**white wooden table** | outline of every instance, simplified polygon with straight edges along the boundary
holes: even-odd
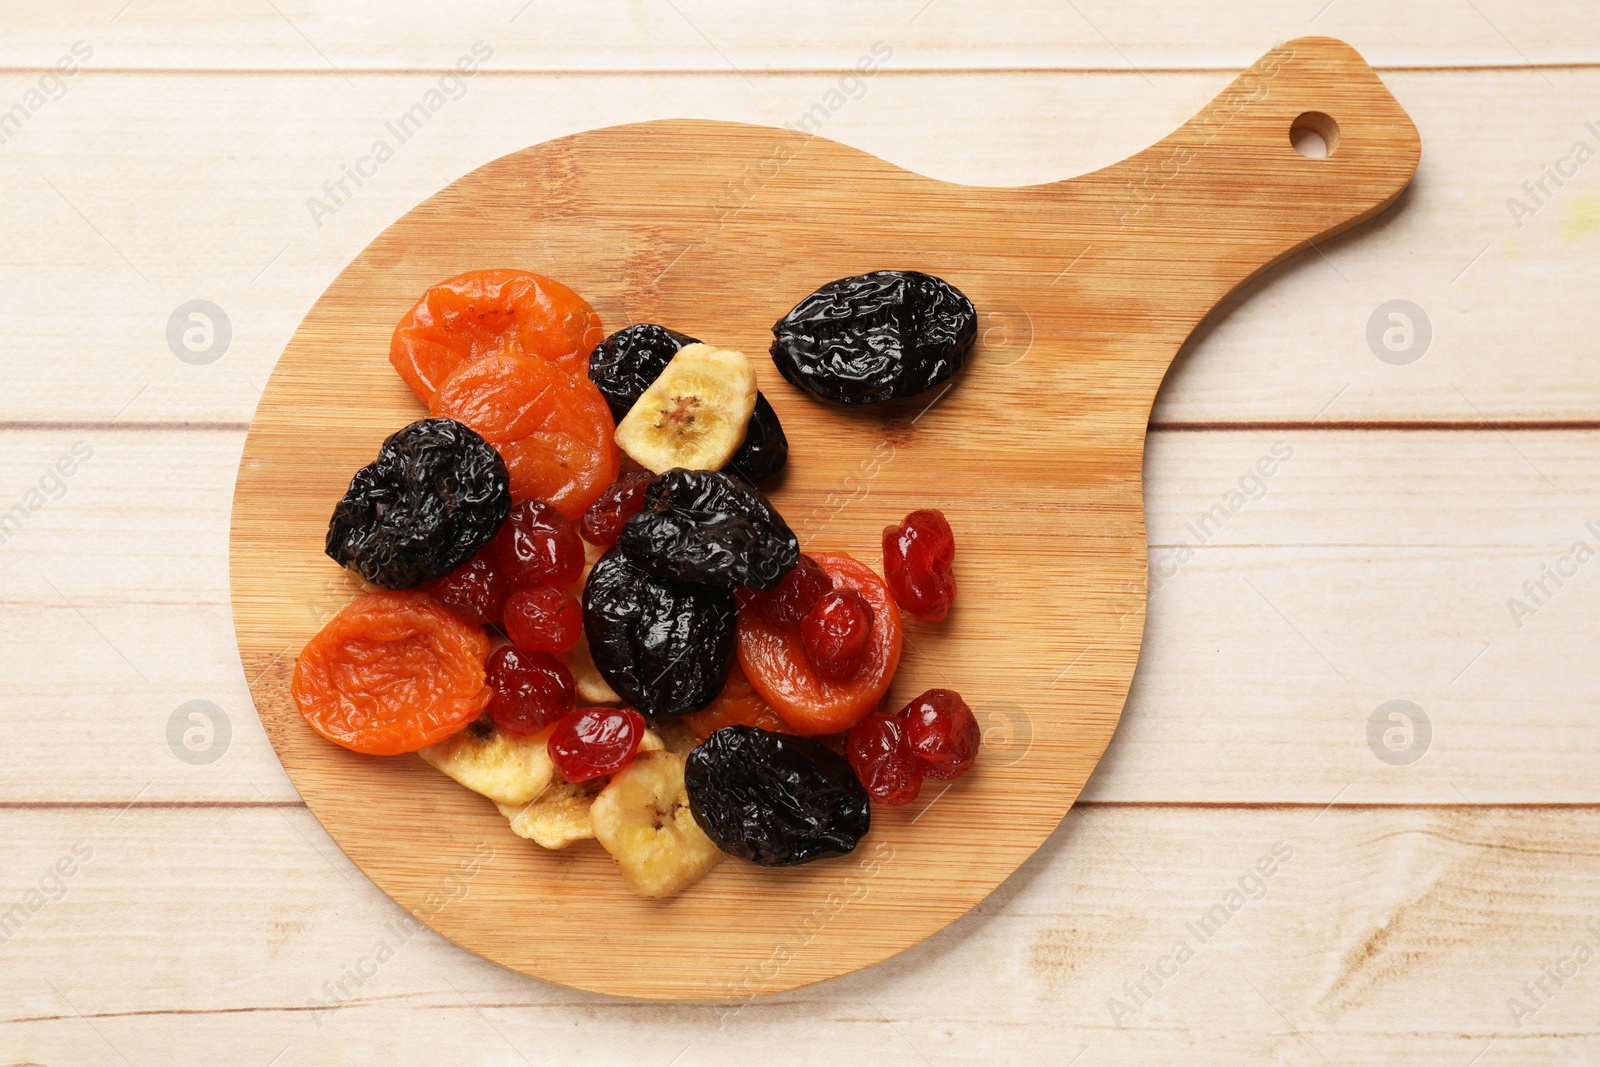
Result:
[[[1600,587],[1600,161],[1600,26],[1585,0],[1241,0],[1171,9],[1150,0],[820,2],[781,10],[712,0],[428,4],[294,0],[57,0],[0,14],[0,360],[0,569],[4,668],[0,675],[0,1063],[369,1064],[1036,1063],[1555,1064],[1600,1059],[1600,657],[1593,648]],[[1423,131],[1422,169],[1394,212],[1271,273],[1196,336],[1170,377],[1153,414],[1146,481],[1154,591],[1143,659],[1121,728],[1083,800],[1037,857],[964,921],[892,961],[850,977],[730,1010],[617,1002],[525,980],[419,931],[334,848],[295,796],[253,714],[231,631],[225,544],[234,471],[259,390],[298,320],[340,267],[399,214],[461,173],[521,146],[585,128],[672,115],[782,124],[824,105],[824,134],[931,176],[996,185],[1055,180],[1115,161],[1169,132],[1275,41],[1307,33],[1345,37],[1374,63]],[[428,119],[401,145],[385,126],[420,102]],[[195,300],[214,303],[212,336],[182,335]],[[876,46],[891,53],[869,80],[850,72]],[[1227,519],[1196,525],[1220,501]],[[1272,477],[1251,475],[1277,449]]]

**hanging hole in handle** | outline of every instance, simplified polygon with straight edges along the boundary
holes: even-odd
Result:
[[[1339,125],[1330,115],[1316,111],[1309,111],[1300,115],[1290,126],[1289,139],[1294,149],[1307,158],[1320,159],[1334,155],[1339,141]]]

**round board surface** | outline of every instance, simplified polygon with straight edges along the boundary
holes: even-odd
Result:
[[[1146,559],[1141,488],[1144,427],[1165,367],[1194,326],[1229,292],[1264,266],[1388,206],[1416,167],[1416,131],[1362,60],[1339,42],[1305,38],[1276,48],[1194,121],[1132,161],[1070,181],[1015,190],[938,183],[804,132],[698,121],[647,123],[585,133],[517,152],[465,176],[397,221],[340,274],[302,322],[268,383],[245,445],[235,496],[231,554],[235,622],[247,676],[268,735],[306,803],[343,850],[383,891],[444,936],[504,966],[566,986],[639,998],[728,1000],[785,990],[867,966],[929,936],[981,901],[1047,838],[1076,798],[1112,736],[1136,665],[1143,625]],[[608,331],[647,320],[747,353],[791,440],[791,465],[768,492],[808,550],[846,552],[878,567],[881,530],[917,507],[942,508],[957,534],[958,603],[937,625],[906,617],[905,657],[888,699],[895,707],[931,686],[962,692],[986,729],[976,768],[954,784],[931,781],[908,808],[874,808],[872,831],[852,856],[772,871],[729,859],[673,901],[636,898],[594,841],[551,852],[515,836],[493,805],[412,757],[367,758],[326,742],[303,722],[288,691],[296,654],[363,586],[322,554],[327,518],[353,475],[392,431],[427,414],[386,360],[394,324],[432,283],[487,266],[532,270],[567,283],[597,307]],[[925,270],[961,288],[980,310],[979,340],[967,367],[949,386],[892,406],[851,410],[814,402],[783,381],[766,356],[772,323],[823,282],[882,268]],[[1327,160],[1306,159],[1289,146],[1288,127],[1308,109],[1338,120],[1338,147]]]

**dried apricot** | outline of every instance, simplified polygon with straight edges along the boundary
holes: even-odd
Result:
[[[613,437],[615,427],[603,396],[589,378],[567,374],[549,362],[510,355],[487,356],[459,370],[446,381],[430,403],[430,412],[465,423],[499,450],[509,472],[511,493],[514,500],[539,499],[551,504],[567,518],[576,521],[616,478],[621,461]]]
[[[744,600],[739,613],[738,658],[753,687],[796,732],[808,736],[848,730],[870,713],[885,696],[899,662],[902,645],[901,616],[885,583],[865,565],[846,555],[814,554],[812,558],[831,579],[836,590],[857,592],[872,608],[871,630],[860,657],[860,669],[844,682],[823,677],[808,660],[801,632],[794,626],[776,626]]]
[[[433,286],[399,322],[391,341],[390,362],[422,402],[432,405],[435,394],[458,369],[487,356],[504,353],[540,357],[570,374],[586,376],[590,351],[605,337],[598,314],[579,294],[551,279],[525,271],[496,269],[467,272]]]
[[[298,708],[312,727],[329,740],[358,752],[382,756],[415,751],[449,737],[479,716],[492,698],[484,670],[490,644],[482,628],[465,622],[425,593],[384,591],[367,594],[346,607],[307,643],[296,663],[291,689]]]
[[[792,732],[792,728],[787,725],[755,690],[741,668],[735,663],[721,692],[713,702],[702,710],[683,715],[682,720],[693,732],[699,740],[704,740],[721,727],[732,725],[747,725],[777,732]]]

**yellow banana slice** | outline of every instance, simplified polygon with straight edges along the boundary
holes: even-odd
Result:
[[[666,749],[640,753],[629,766],[617,774],[593,802],[588,815],[595,836],[617,862],[624,878],[638,894],[653,898],[671,897],[698,881],[720,861],[722,853],[693,820],[684,783],[684,758]]]
[[[724,466],[743,443],[756,400],[756,377],[749,359],[742,352],[697,343],[682,347],[618,425],[615,436],[616,444],[637,463],[657,474],[676,467],[716,470]]]
[[[521,806],[544,793],[551,784],[555,769],[547,753],[548,729],[532,736],[516,735],[495,728],[484,718],[443,741],[421,750],[419,754],[425,761],[467,788],[501,804]]]

